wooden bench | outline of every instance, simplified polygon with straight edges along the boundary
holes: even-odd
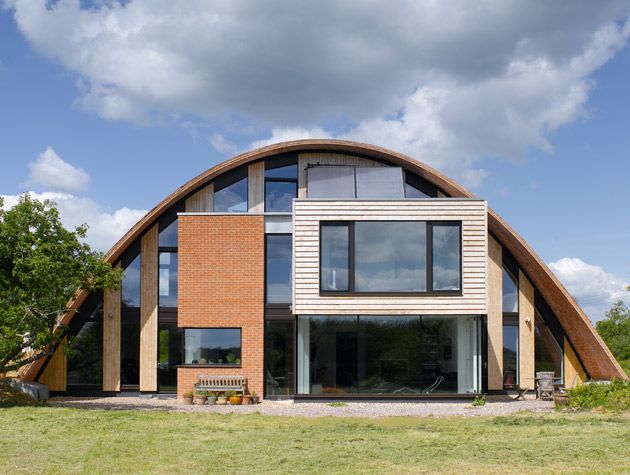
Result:
[[[198,380],[195,386],[196,389],[202,391],[223,391],[232,390],[244,393],[246,388],[246,378],[239,376],[224,376],[202,375],[198,375]]]

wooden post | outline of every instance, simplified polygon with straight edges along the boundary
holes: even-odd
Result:
[[[121,363],[120,359],[121,351],[121,288],[116,290],[108,289],[104,289],[103,316],[103,391],[120,391],[120,379]]]
[[[141,300],[140,323],[140,391],[153,392],[157,391],[157,366],[158,320],[158,231],[157,224],[148,230],[141,240]]]
[[[534,290],[532,285],[523,272],[519,269],[519,381],[519,385],[524,388],[535,389],[535,322],[534,299]]]
[[[487,277],[488,281],[487,302],[488,359],[488,390],[501,390],[503,387],[503,314],[502,301],[503,297],[502,292],[502,246],[490,235],[488,235],[488,260]]]

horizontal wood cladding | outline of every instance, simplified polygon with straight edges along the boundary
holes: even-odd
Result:
[[[486,314],[487,209],[485,201],[460,199],[388,201],[365,201],[361,200],[337,201],[297,199],[294,203],[294,238],[293,257],[294,261],[293,290],[294,314],[301,314],[452,314]],[[413,221],[462,221],[462,295],[452,296],[423,295],[397,296],[319,296],[319,231],[320,221],[358,221],[363,220],[386,221],[408,220]]]

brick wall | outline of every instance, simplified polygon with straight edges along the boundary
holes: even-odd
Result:
[[[178,368],[178,398],[192,388],[198,374],[241,375],[247,377],[249,390],[263,395],[264,363],[264,216],[228,215],[185,215],[179,217],[178,322],[179,327],[206,327],[210,328],[237,327],[242,328],[242,368]]]

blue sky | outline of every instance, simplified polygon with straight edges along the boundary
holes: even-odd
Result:
[[[27,190],[58,200],[66,224],[90,223],[92,244],[103,251],[143,214],[189,178],[242,150],[284,139],[307,137],[350,138],[388,147],[425,161],[466,184],[513,225],[556,272],[594,320],[601,318],[613,299],[623,296],[623,284],[630,282],[630,186],[629,82],[630,76],[628,2],[581,2],[565,4],[481,2],[478,8],[467,2],[450,4],[459,15],[424,2],[401,2],[385,9],[374,4],[324,2],[305,11],[295,4],[275,0],[263,7],[255,3],[187,2],[185,8],[177,8],[177,2],[92,2],[88,8],[75,1],[10,0],[0,12],[0,193],[9,199]]]

